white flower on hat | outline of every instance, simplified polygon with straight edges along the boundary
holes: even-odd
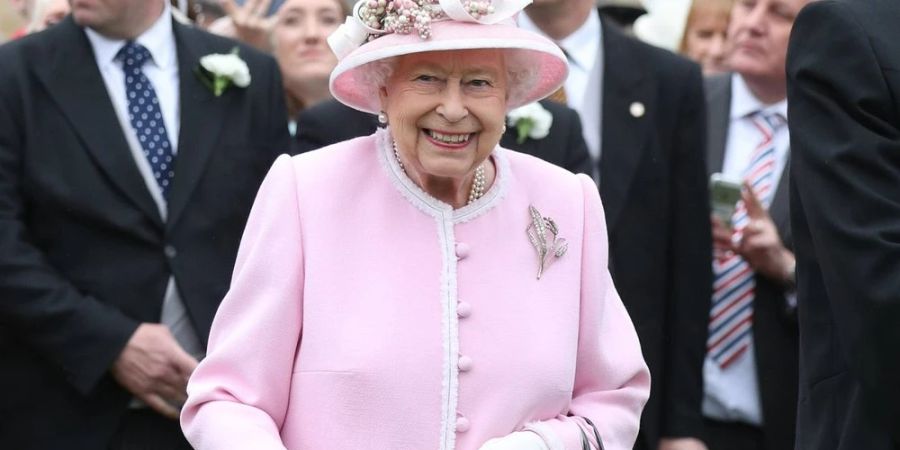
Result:
[[[233,84],[238,87],[245,88],[249,86],[251,82],[251,76],[249,68],[244,60],[238,56],[238,50],[236,47],[230,54],[212,54],[202,57],[199,62],[202,69],[200,75],[216,96],[220,96],[229,85]]]
[[[350,16],[327,39],[328,44],[339,60],[343,58],[368,41],[391,33],[406,34],[416,32],[422,40],[431,38],[431,22],[448,20],[477,23],[485,25],[496,24],[512,18],[533,0],[358,0],[354,7]]]
[[[518,132],[517,141],[520,143],[524,142],[526,138],[537,139],[542,139],[548,135],[553,122],[553,115],[538,102],[534,102],[512,110],[508,114],[508,121],[511,125],[515,126]]]

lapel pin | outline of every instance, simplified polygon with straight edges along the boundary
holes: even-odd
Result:
[[[629,110],[631,115],[636,118],[640,118],[644,116],[646,109],[643,103],[639,102],[634,102],[630,104]]]

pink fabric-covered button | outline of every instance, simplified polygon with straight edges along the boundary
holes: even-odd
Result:
[[[455,248],[456,256],[460,259],[464,259],[469,255],[470,249],[469,245],[465,243],[460,242],[456,244]]]
[[[457,307],[457,311],[458,317],[463,318],[469,317],[471,315],[472,309],[471,305],[466,302],[459,302]]]
[[[471,358],[467,356],[460,356],[458,360],[458,366],[459,370],[465,372],[471,370],[473,363]]]
[[[468,419],[464,417],[459,417],[456,422],[456,432],[461,433],[468,431],[470,427],[470,423]]]

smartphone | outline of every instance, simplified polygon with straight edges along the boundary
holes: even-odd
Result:
[[[710,176],[709,186],[711,207],[712,213],[720,219],[728,228],[733,228],[732,220],[736,209],[737,204],[741,199],[742,184],[741,180],[729,177],[720,173],[716,173]]]
[[[265,16],[270,16],[275,14],[285,0],[272,0],[268,10]],[[239,6],[243,6],[246,0],[237,0],[235,1]]]

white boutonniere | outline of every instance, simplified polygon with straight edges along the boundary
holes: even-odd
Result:
[[[239,50],[236,46],[230,54],[212,54],[202,57],[199,62],[196,72],[201,81],[218,97],[230,86],[234,85],[241,88],[245,88],[250,85],[251,77],[249,69],[245,61],[239,57]]]
[[[521,144],[526,138],[537,139],[541,139],[547,136],[552,125],[553,117],[551,113],[547,110],[538,102],[534,102],[515,109],[508,113],[508,120],[509,124],[516,127],[517,131],[517,142]]]

